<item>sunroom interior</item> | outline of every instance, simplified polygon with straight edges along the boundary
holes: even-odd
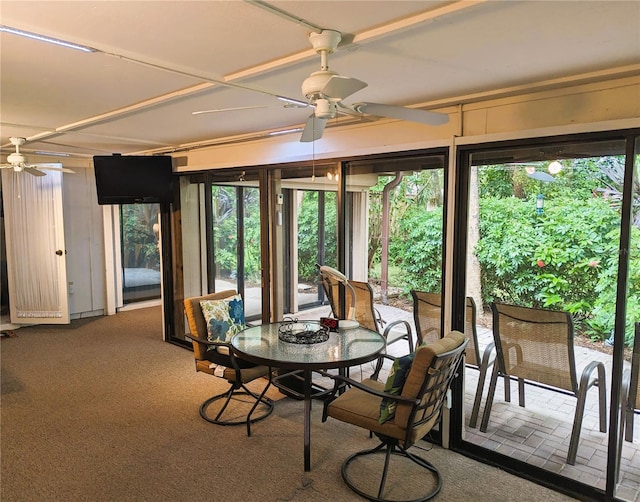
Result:
[[[236,2],[193,2],[193,12],[170,1],[169,13],[154,13],[153,19],[166,25],[177,7],[208,37],[214,36],[196,20],[206,7],[217,10],[216,27],[246,14],[248,24],[268,33],[280,27],[288,50],[272,48],[270,38],[251,35],[251,44],[266,43],[265,54],[250,51],[243,42],[229,49],[247,54],[218,63],[224,79],[168,50],[164,57],[147,51],[127,34],[130,52],[113,40],[119,12],[101,2],[81,2],[73,14],[65,2],[40,2],[41,14],[34,17],[21,2],[3,2],[3,24],[88,45],[110,55],[121,76],[127,68],[137,88],[114,83],[110,68],[83,62],[76,55],[2,32],[3,95],[2,144],[3,162],[13,149],[8,137],[27,137],[23,150],[31,162],[57,163],[76,172],[33,177],[10,169],[2,169],[3,233],[17,231],[10,219],[27,193],[34,198],[44,191],[41,183],[54,183],[62,210],[59,222],[64,231],[65,269],[54,282],[62,284],[66,315],[53,323],[104,315],[159,302],[163,308],[163,340],[189,349],[182,304],[185,298],[231,288],[242,293],[248,323],[280,321],[285,315],[311,319],[331,313],[316,267],[327,264],[375,287],[376,306],[388,321],[404,319],[413,324],[410,289],[427,290],[442,295],[441,331],[464,330],[466,297],[475,299],[478,343],[494,362],[488,369],[477,424],[470,423],[481,371],[468,364],[453,386],[453,407],[445,415],[437,439],[443,446],[580,498],[640,501],[640,416],[635,410],[635,439],[619,441],[624,403],[623,374],[631,367],[632,329],[638,321],[640,130],[640,4],[636,2],[545,2],[543,12],[572,33],[605,24],[617,27],[619,36],[591,31],[576,48],[563,37],[555,42],[568,53],[562,62],[554,61],[553,28],[526,35],[536,50],[513,59],[502,52],[483,60],[484,69],[512,65],[520,72],[525,55],[534,67],[545,53],[551,66],[528,75],[484,85],[476,80],[425,93],[433,78],[428,72],[423,35],[429,26],[446,27],[468,47],[498,21],[484,49],[496,51],[521,23],[504,24],[535,12],[533,2],[365,2],[331,2],[343,9],[344,26],[324,25],[333,10],[318,2]],[[570,392],[539,384],[526,386],[526,406],[518,406],[518,380],[512,380],[508,401],[503,378],[497,378],[491,417],[484,431],[480,428],[495,360],[492,302],[572,311],[574,324],[573,351],[579,372],[594,358],[606,367],[606,432],[600,429],[597,391],[588,390],[575,463],[566,462],[577,397]],[[447,114],[449,123],[435,127],[391,118],[339,117],[329,120],[321,139],[305,143],[298,141],[309,110],[281,109],[252,89],[267,87],[289,97],[319,62],[303,31],[272,8],[355,36],[353,44],[337,50],[332,68],[367,81],[371,92],[363,98]],[[176,194],[173,203],[131,208],[97,205],[92,155],[117,153],[173,156]],[[84,74],[75,82],[59,73],[63,69],[106,76],[123,99],[87,96],[74,86],[90,82]],[[145,260],[126,243],[129,211],[146,223],[150,257]],[[464,75],[483,73],[441,47],[435,56],[443,81],[460,76],[451,67],[467,64]],[[34,110],[33,103],[48,104],[44,83],[25,77],[39,71],[66,85],[48,110]],[[194,109],[257,107],[213,114],[214,120],[191,122]],[[12,239],[3,235],[3,260],[17,277]],[[375,60],[403,62],[388,69],[396,74],[376,81]],[[148,6],[126,6],[127,24],[141,23]],[[3,329],[18,329],[23,320],[3,315]],[[90,26],[106,25],[93,36],[84,32],[82,13]],[[15,286],[1,296],[11,299],[7,314],[17,301]],[[92,7],[109,16],[99,21],[85,10]],[[599,52],[608,39],[617,56]],[[42,235],[42,227],[30,222],[28,234]],[[74,91],[79,104],[61,110]],[[593,65],[580,58],[588,47],[593,53]],[[58,28],[50,24],[63,13],[68,17]],[[359,23],[354,9],[369,8]],[[405,348],[394,345],[388,351],[400,356]],[[405,82],[414,94],[398,95]],[[459,32],[473,25],[478,36]],[[50,69],[47,54],[62,67]]]

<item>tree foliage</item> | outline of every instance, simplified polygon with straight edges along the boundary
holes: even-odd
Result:
[[[160,265],[160,257],[158,243],[158,236],[154,229],[154,225],[158,223],[159,204],[128,204],[120,206],[122,224],[121,228],[123,245],[123,268],[145,268],[159,271]]]

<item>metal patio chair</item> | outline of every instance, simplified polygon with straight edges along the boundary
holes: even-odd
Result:
[[[623,376],[623,402],[622,400],[623,412],[622,424],[625,432],[624,437],[627,442],[633,442],[634,430],[634,415],[640,408],[640,321],[635,326],[634,342],[632,356],[631,367],[625,370]]]
[[[326,266],[319,267],[322,282],[325,293],[330,303],[333,315],[338,319],[354,319],[362,326],[377,332],[385,338],[387,345],[403,340],[407,341],[410,353],[414,351],[413,336],[411,325],[406,320],[398,320],[391,322],[385,321],[375,307],[373,302],[374,296],[373,288],[366,282],[347,280],[339,271]],[[346,312],[343,312],[340,300],[340,290],[343,286],[345,293],[345,304]],[[398,326],[401,330],[395,330]]]
[[[552,390],[565,391],[577,397],[577,401],[566,464],[575,465],[588,388],[594,386],[599,388],[599,422],[601,432],[606,432],[606,382],[604,363],[592,360],[583,370],[579,381],[577,377],[574,349],[574,335],[572,318],[568,312],[540,309],[497,303],[492,303],[494,340],[497,354],[491,377],[489,389],[480,430],[486,432],[490,416],[498,375],[518,379],[519,405],[525,407],[524,382],[537,383]],[[592,375],[597,370],[597,377]]]
[[[236,291],[228,290],[201,296],[184,299],[185,312],[190,330],[185,336],[192,341],[196,371],[205,373],[226,380],[230,385],[227,390],[205,400],[200,407],[200,415],[206,421],[219,425],[239,425],[246,424],[248,437],[251,435],[251,424],[267,417],[273,411],[274,405],[273,401],[265,395],[271,383],[271,368],[254,364],[236,357],[232,352],[229,341],[209,341],[207,323],[201,305],[202,301],[222,301],[236,295]],[[257,394],[246,387],[247,383],[266,376],[268,382],[261,393]],[[243,410],[229,414],[229,405],[232,401]],[[241,413],[246,415],[241,419],[237,416]]]
[[[468,340],[468,344],[465,351],[465,365],[479,370],[479,376],[469,426],[475,428],[477,425],[477,421],[488,368],[494,363],[495,357],[494,342],[487,344],[481,356],[478,342],[476,304],[472,297],[466,297],[465,325],[464,332]],[[441,311],[442,295],[439,293],[411,290],[414,309],[413,313],[418,345],[422,343],[430,343],[440,338],[441,330]],[[510,388],[508,378],[505,378],[505,400],[509,401]]]
[[[397,489],[403,490],[402,480],[407,468],[407,459],[426,471],[424,476],[413,477],[423,493],[420,497],[411,496],[413,501],[425,501],[434,497],[442,488],[442,478],[437,468],[423,457],[410,451],[411,447],[428,433],[438,423],[449,387],[459,368],[467,342],[465,335],[455,331],[433,343],[417,347],[415,354],[394,360],[397,370],[391,373],[386,384],[372,379],[367,379],[360,382],[341,376],[332,376],[335,382],[334,397],[345,383],[351,388],[334,399],[329,398],[324,404],[323,421],[330,417],[365,429],[376,435],[380,442],[375,448],[360,451],[351,455],[343,462],[341,472],[344,481],[352,491],[372,501],[398,500],[398,495],[392,493]],[[378,470],[372,459],[384,455],[381,473],[371,473],[371,468]],[[383,413],[385,400],[393,404],[391,413]],[[361,456],[370,460],[363,463],[357,461]],[[387,483],[388,474],[391,482]]]

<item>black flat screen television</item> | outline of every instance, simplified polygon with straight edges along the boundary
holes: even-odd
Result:
[[[109,156],[93,156],[98,205],[148,203],[169,203],[173,201],[173,184],[174,180],[171,156],[133,156],[113,155]]]

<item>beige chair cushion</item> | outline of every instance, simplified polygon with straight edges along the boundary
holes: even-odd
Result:
[[[206,295],[184,299],[184,305],[191,335],[192,334],[207,341],[207,324],[201,308],[200,302],[206,300],[219,300],[231,297],[235,295],[237,291],[231,290],[226,290],[221,292],[213,293]],[[194,355],[197,360],[205,360],[208,346],[197,342],[193,342]]]
[[[351,388],[328,405],[328,415],[336,419],[362,427],[371,431],[401,440],[405,439],[408,419],[412,406],[404,404],[398,404],[395,418],[380,425],[379,420],[381,398],[356,388]],[[434,356],[453,350],[464,342],[466,336],[459,332],[451,332],[447,336],[432,344],[423,346],[418,349],[402,392],[402,396],[415,398],[418,394]],[[411,444],[418,438],[424,436],[434,425],[438,418],[436,417],[412,431],[410,437]],[[363,385],[384,392],[384,383],[371,380],[363,380]]]

